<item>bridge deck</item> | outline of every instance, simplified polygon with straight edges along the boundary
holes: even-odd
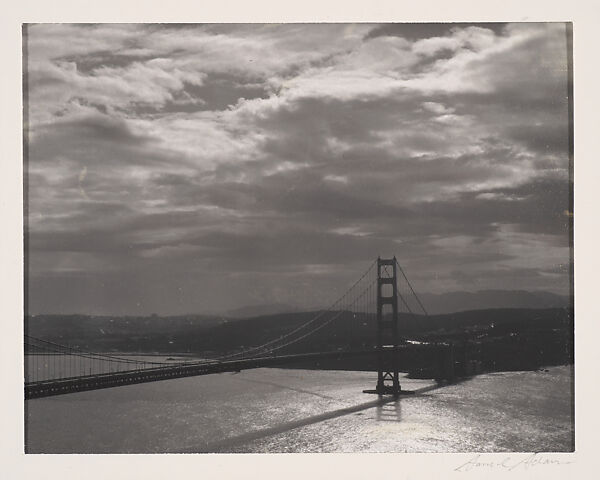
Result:
[[[43,381],[27,383],[25,385],[25,399],[37,398],[89,390],[99,389],[185,377],[227,372],[233,372],[248,369],[280,365],[314,359],[343,358],[371,355],[375,354],[376,350],[363,350],[359,351],[347,351],[321,352],[290,355],[258,357],[258,358],[185,364],[139,370],[134,370]]]

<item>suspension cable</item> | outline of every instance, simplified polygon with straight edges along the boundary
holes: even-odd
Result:
[[[278,342],[296,333],[314,322],[326,314],[334,310],[334,309],[367,275],[373,268],[377,261],[374,261],[358,280],[353,285],[347,289],[345,293],[334,302],[327,310],[323,310],[314,317],[313,318],[284,335],[278,338],[257,346],[235,353],[217,357],[213,360],[220,360],[230,358],[248,353],[253,351],[265,349],[264,347]]]
[[[377,261],[375,259],[357,281],[350,287],[327,309],[321,311],[309,320],[286,334],[260,345],[227,355],[195,362],[182,362],[176,363],[134,360],[117,356],[84,351],[78,348],[64,345],[41,339],[25,334],[24,336],[31,341],[49,345],[54,348],[41,346],[26,341],[25,345],[38,349],[43,349],[72,355],[88,359],[119,363],[168,366],[185,365],[215,361],[236,357],[251,352],[257,352],[264,350],[267,354],[298,342],[318,331],[334,321],[347,311],[346,307],[352,309],[365,297],[366,305],[364,310],[368,310],[369,296],[373,295],[373,284],[377,279],[371,280],[365,289],[352,301],[336,312],[337,308],[372,270]],[[298,337],[280,345],[276,345],[311,325],[329,313],[335,313],[332,317],[314,328]],[[427,313],[407,279],[404,271],[400,268],[403,275],[424,312]],[[402,301],[409,311],[411,311],[403,296],[398,292]],[[265,348],[271,346],[273,348]]]
[[[396,259],[396,263],[400,270],[416,300],[426,316],[428,316],[428,313],[422,303],[420,299],[414,290],[404,271]]]
[[[73,353],[74,355],[83,356],[90,355],[86,358],[105,358],[124,363],[146,364],[167,365],[172,365],[172,363],[164,362],[158,362],[135,360],[109,355],[84,351],[75,347],[70,347],[46,340],[41,339],[25,334],[24,337],[34,341],[57,347],[60,349],[67,349],[80,353]],[[67,353],[63,350],[53,350],[62,353]]]
[[[298,342],[311,335],[317,331],[323,328],[338,318],[344,313],[349,310],[340,310],[337,314],[327,321],[316,327],[312,330],[304,334],[300,337],[282,345],[270,349],[265,353],[270,353],[274,351],[293,344]],[[370,283],[353,302],[348,306],[350,307],[356,304],[358,300],[362,298],[369,290]]]

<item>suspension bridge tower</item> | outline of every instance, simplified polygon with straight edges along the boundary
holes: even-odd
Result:
[[[375,390],[365,390],[364,393],[375,393],[381,395],[388,394],[399,395],[401,391],[399,380],[399,349],[398,316],[397,266],[396,257],[385,259],[378,258],[377,263],[377,334],[378,378]]]

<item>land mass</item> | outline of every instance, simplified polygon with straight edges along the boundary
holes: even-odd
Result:
[[[205,357],[215,357],[266,343],[299,327],[317,316],[321,312],[297,312],[284,314],[264,315],[242,319],[202,316],[158,317],[102,317],[78,315],[68,316],[42,315],[25,317],[25,331],[27,335],[88,351],[110,352],[177,353]],[[570,308],[546,308],[542,309],[495,309],[475,310],[439,315],[399,314],[400,335],[405,341],[435,344],[456,344],[463,354],[477,360],[485,370],[513,370],[537,368],[542,365],[553,365],[573,363],[573,314]],[[376,344],[376,320],[374,315],[357,314],[350,312],[339,312],[336,319],[305,339],[279,350],[278,355],[309,352],[373,349]],[[345,359],[303,365],[304,367],[367,370],[377,369],[375,363]],[[405,360],[414,363],[415,358]]]

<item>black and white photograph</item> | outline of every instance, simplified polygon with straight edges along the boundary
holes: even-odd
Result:
[[[23,24],[24,246],[24,449],[26,453],[334,453],[574,452],[573,154],[572,25],[568,22],[461,23],[439,23],[117,24],[35,23]]]
[[[463,23],[324,23],[29,23],[23,25],[24,314],[23,318],[24,450],[27,454],[202,453],[351,453],[574,452],[573,101],[572,23],[566,22]]]

